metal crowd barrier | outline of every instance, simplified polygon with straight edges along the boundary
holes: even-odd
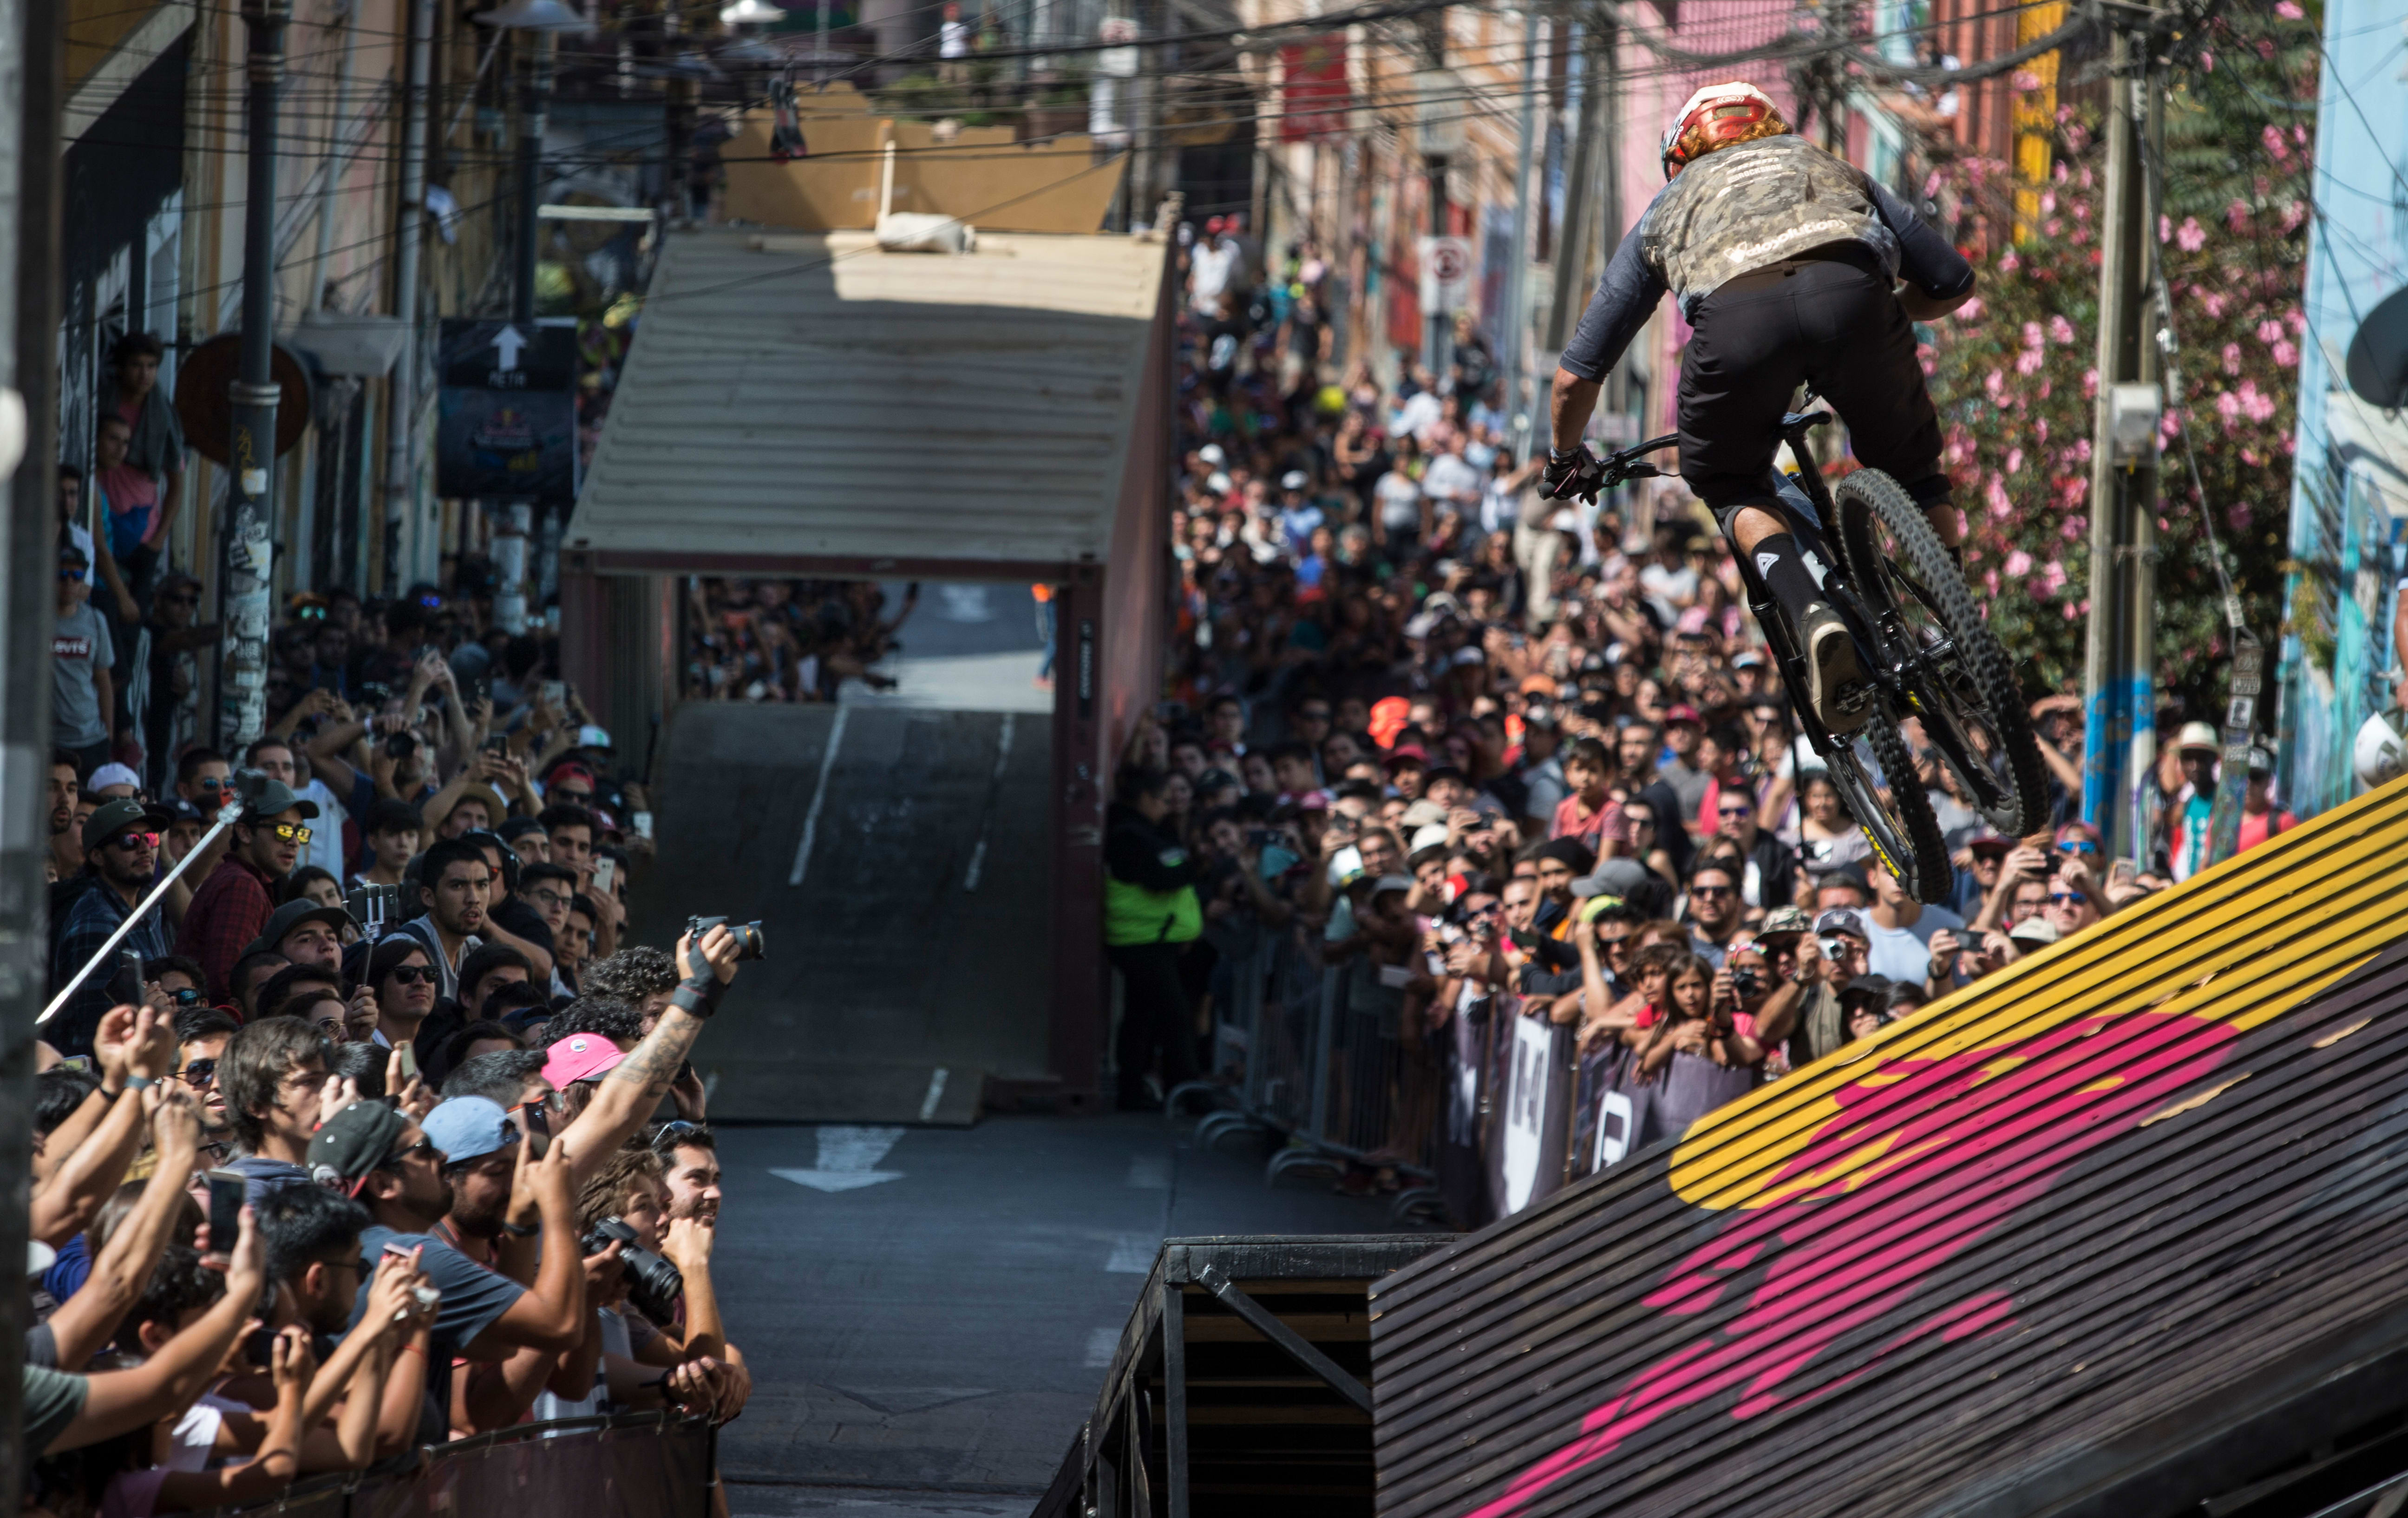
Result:
[[[1348,995],[1350,966],[1324,966],[1320,937],[1304,929],[1268,930],[1257,926],[1215,942],[1223,960],[1215,975],[1211,1073],[1172,1091],[1165,1106],[1175,1121],[1186,1104],[1205,1097],[1218,1106],[1196,1124],[1195,1142],[1208,1148],[1237,1133],[1260,1133],[1281,1145],[1267,1163],[1266,1184],[1299,1175],[1336,1179],[1354,1167],[1394,1171],[1402,1183],[1391,1205],[1399,1220],[1435,1210],[1435,1145],[1441,1095],[1439,1060],[1430,1040],[1407,1038],[1389,1013],[1357,1010]]]
[[[453,1518],[503,1513],[521,1518],[710,1518],[715,1460],[715,1427],[707,1421],[664,1411],[525,1424],[423,1450],[406,1469],[336,1473],[306,1479],[273,1499],[237,1509],[212,1510],[218,1515],[275,1513],[301,1518]]]

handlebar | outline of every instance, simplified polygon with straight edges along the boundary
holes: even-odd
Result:
[[[1603,468],[1602,488],[1611,488],[1629,480],[1658,477],[1665,472],[1655,465],[1639,461],[1641,455],[1676,445],[1679,440],[1678,434],[1657,437],[1606,455],[1599,461]]]

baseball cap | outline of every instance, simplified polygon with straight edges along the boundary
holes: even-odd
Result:
[[[1447,819],[1447,809],[1434,801],[1424,799],[1413,802],[1401,815],[1399,821],[1404,828],[1414,830],[1436,823],[1443,824]]]
[[[1817,936],[1846,935],[1870,943],[1870,936],[1860,913],[1852,909],[1834,909],[1821,913],[1815,922],[1814,930]]]
[[[409,1121],[401,1112],[380,1100],[362,1099],[342,1110],[322,1125],[310,1139],[307,1153],[311,1178],[320,1184],[355,1197],[367,1175],[383,1165]]]
[[[1784,906],[1769,912],[1756,935],[1759,939],[1779,935],[1804,934],[1813,930],[1813,921],[1804,909],[1794,906]]]
[[[1842,1003],[1862,999],[1879,1003],[1885,1001],[1894,983],[1889,978],[1875,974],[1868,974],[1852,978],[1838,993]]]
[[[2042,916],[2035,916],[2017,924],[2009,930],[2007,937],[2019,942],[2035,945],[2044,945],[2057,942],[2060,935],[2054,924]]]
[[[255,771],[245,771],[242,776],[246,795],[244,809],[246,818],[254,820],[273,817],[289,810],[296,810],[304,819],[314,819],[320,814],[317,802],[300,797],[283,782],[265,778]]]
[[[1625,898],[1647,881],[1649,871],[1637,860],[1617,857],[1598,861],[1590,873],[1576,878],[1569,887],[1573,897],[1587,898],[1610,895]]]
[[[168,813],[131,797],[111,801],[98,808],[84,823],[81,830],[82,845],[87,851],[99,846],[122,831],[138,824],[147,824],[154,830],[167,825]]]
[[[1198,451],[1198,457],[1207,464],[1217,466],[1225,463],[1226,455],[1218,444],[1208,444]]]
[[[1281,486],[1283,491],[1292,491],[1300,492],[1306,490],[1310,482],[1309,478],[1302,470],[1290,470],[1281,478]]]
[[[1448,840],[1448,828],[1442,823],[1429,823],[1412,832],[1408,852],[1416,853],[1426,848],[1442,845]]]
[[[1742,651],[1729,661],[1734,668],[1762,666],[1766,662],[1763,655],[1753,649]]]
[[[1426,767],[1428,759],[1427,752],[1419,745],[1402,744],[1392,751],[1384,762],[1385,767],[1393,770],[1406,764],[1416,764]]]
[[[598,1078],[620,1064],[624,1056],[609,1039],[598,1034],[580,1033],[561,1039],[549,1046],[542,1076],[557,1089],[564,1089],[574,1082]]]
[[[595,724],[588,723],[579,727],[574,746],[580,748],[609,750],[612,748],[612,741],[607,729]]]
[[[275,950],[282,938],[305,923],[321,923],[337,932],[352,921],[343,908],[322,906],[305,897],[287,902],[274,910],[260,934],[245,950],[246,953]]]
[[[2262,746],[2252,746],[2248,752],[2247,767],[2251,776],[2272,775],[2275,766],[2275,757],[2272,751]]]
[[[1483,649],[1475,645],[1467,644],[1455,651],[1452,657],[1452,663],[1457,666],[1485,664],[1485,654]]]
[[[168,822],[194,822],[205,823],[210,820],[194,803],[180,796],[168,796],[157,803],[157,809],[164,812]]]
[[[1526,695],[1539,695],[1554,698],[1559,694],[1558,682],[1552,677],[1542,674],[1533,674],[1524,678],[1519,689]]]
[[[122,764],[109,763],[98,766],[82,787],[87,794],[110,786],[124,785],[139,789],[141,784],[140,777],[130,767]]]
[[[1665,713],[1665,723],[1669,725],[1679,723],[1703,727],[1702,719],[1695,708],[1684,704],[1671,706]]]
[[[1392,893],[1402,893],[1409,894],[1415,889],[1415,882],[1411,877],[1399,874],[1390,874],[1379,877],[1374,881],[1369,895],[1373,896]]]
[[[517,1126],[498,1104],[484,1096],[465,1096],[442,1101],[427,1114],[422,1124],[429,1139],[444,1153],[446,1164],[457,1165],[505,1149],[520,1138]]]
[[[1968,840],[1967,847],[1975,852],[1991,853],[2002,856],[2011,852],[2015,845],[2015,840],[2001,835],[1992,833],[1977,836]]]
[[[2202,750],[2212,752],[2220,752],[2221,745],[2214,728],[2205,722],[2194,721],[2184,724],[2179,731],[2175,746],[2178,752]]]

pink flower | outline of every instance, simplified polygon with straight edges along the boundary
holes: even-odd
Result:
[[[2086,518],[2079,515],[2069,515],[2065,520],[2060,530],[2061,537],[2068,541],[2079,541],[2086,531]]]
[[[2172,224],[2170,216],[2161,214],[2158,219],[2158,238],[2161,244],[2171,241],[2172,235]]]
[[[2278,365],[2288,368],[2296,366],[2299,360],[2299,349],[2286,338],[2273,343],[2271,350],[2272,355]]]
[[[2222,294],[2211,291],[2202,291],[2200,295],[2200,304],[2212,320],[2221,320],[2229,302]]]
[[[2214,54],[2210,50],[2201,49],[2198,55],[2203,71],[2212,73],[2214,65]]]
[[[2010,552],[2005,563],[2004,569],[2007,576],[2012,579],[2020,579],[2031,571],[2034,562],[2030,555],[2020,548]]]
[[[2073,603],[2062,603],[2061,608],[2064,622],[2071,623],[2077,621],[2087,614],[2087,602],[2077,605]]]
[[[2028,376],[2037,372],[2044,364],[2044,355],[2037,350],[2027,350],[2017,355],[2014,367],[2019,375]]]
[[[2285,204],[2281,212],[2282,230],[2286,234],[2297,229],[2307,214],[2304,202],[2292,201]]]
[[[2252,380],[2244,380],[2240,391],[2240,405],[2252,421],[2262,422],[2272,419],[2279,405],[2273,396],[2260,392]]]
[[[1989,479],[1985,492],[1985,503],[1988,514],[1992,520],[2004,521],[2014,516],[2014,507],[2001,480],[1994,475]]]
[[[2026,350],[2037,351],[2042,347],[2044,340],[2044,330],[2041,323],[2034,322],[2027,322],[2022,324],[2022,337],[2023,345]]]
[[[2260,322],[2256,328],[2257,337],[2261,343],[2271,344],[2279,340],[2286,335],[2279,320],[2269,318]]]
[[[2043,443],[2047,440],[2049,434],[2049,427],[2045,419],[2035,420],[2034,426],[2036,440]]]
[[[2237,532],[2248,532],[2254,522],[2254,510],[2245,500],[2235,500],[2228,513],[2228,518],[2233,530]]]
[[[2067,344],[2075,341],[2076,334],[2070,321],[2060,314],[2051,316],[2047,323],[2050,339],[2060,344]]]
[[[2000,581],[1999,571],[1993,568],[1984,571],[1984,583],[1988,594],[1995,597],[2000,593]]]
[[[2007,456],[2005,470],[2010,475],[2020,472],[2024,459],[2023,451],[2019,448],[2012,448]]]
[[[2017,69],[2011,76],[2012,86],[2017,93],[2029,93],[2037,91],[2042,86],[2038,77],[2027,70]]]
[[[2274,9],[2277,16],[2286,20],[2300,20],[2303,18],[2304,13],[2301,7],[2293,0],[2279,0]]]
[[[2057,210],[2057,196],[2053,191],[2046,191],[2041,196],[2038,208],[2042,216],[2054,216]],[[2058,166],[2061,175],[2065,166],[2061,160]],[[2275,129],[2270,126],[2268,130],[2271,135]]]
[[[1999,256],[1996,262],[1996,268],[2002,273],[2014,273],[2020,267],[2019,256],[2014,251],[2010,250]]]
[[[2085,369],[2083,377],[2084,396],[2086,400],[2095,400],[2098,392],[2099,375],[2095,367]]]
[[[2204,246],[2206,235],[2194,217],[2186,217],[2177,231],[2175,239],[2178,246],[2185,251],[2197,252]]]
[[[2237,376],[2241,371],[2241,349],[2237,343],[2228,343],[2223,346],[2221,355],[2223,365],[2227,373]]]
[[[2248,206],[2243,202],[2236,198],[2228,205],[2226,218],[2229,228],[2235,231],[2243,230],[2250,213]]]
[[[2043,594],[2053,596],[2067,583],[2068,576],[2061,561],[2050,560],[2042,566],[2042,579],[2041,587]]]
[[[2278,163],[2286,162],[2289,154],[2289,144],[2279,126],[2270,123],[2261,130],[2261,142],[2270,157]]]
[[[1972,321],[1979,320],[1983,311],[1983,304],[1979,297],[1968,299],[1956,314],[1961,321]]]

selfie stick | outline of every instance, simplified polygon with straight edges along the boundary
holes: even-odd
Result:
[[[48,1023],[155,905],[193,862],[206,852],[212,840],[243,814],[240,801],[229,801],[221,807],[216,822],[194,846],[160,881],[95,952],[79,970],[36,1019],[36,1028]]]

